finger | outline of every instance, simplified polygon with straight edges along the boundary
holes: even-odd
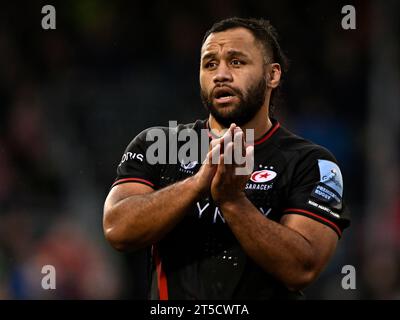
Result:
[[[228,129],[224,134],[224,136],[230,136],[232,139],[234,134],[236,128],[237,128],[236,124],[232,123]]]
[[[208,153],[206,158],[206,162],[205,163],[209,165],[214,165],[218,164],[220,152],[220,148],[221,148],[220,144],[216,144]]]
[[[209,145],[209,151],[211,151],[217,144],[221,144],[220,143],[221,138],[215,138],[213,139],[212,139]]]
[[[248,146],[246,149],[245,164],[244,166],[238,167],[235,168],[235,174],[237,175],[241,175],[250,176],[254,169],[254,147],[252,146]]]
[[[248,146],[246,148],[246,157],[253,157],[254,159],[254,146],[252,145]]]
[[[233,137],[235,131],[237,127],[238,126],[234,123],[233,122],[230,126],[229,130],[227,131],[229,131],[231,136]]]
[[[246,154],[243,137],[244,135],[243,131],[239,129],[235,132],[234,141],[233,152],[234,150],[234,164],[240,166],[244,165],[245,161],[245,154]]]
[[[233,142],[229,142],[226,146],[224,150],[224,164],[228,165],[232,165],[233,163],[233,149],[234,145]]]
[[[222,145],[218,144],[212,149],[211,162],[211,164],[214,165],[218,165],[219,161],[219,157],[221,153],[221,146]]]
[[[231,124],[230,126],[224,133],[220,138],[214,139],[213,138],[212,143],[220,143],[221,145],[221,150],[224,150],[224,148],[233,138],[233,131],[235,130],[236,126],[236,124]]]
[[[242,137],[242,144],[244,148],[242,149],[245,150],[246,146],[246,136],[244,131],[242,130],[241,130],[243,134]],[[245,156],[245,151],[244,154]]]
[[[246,129],[244,135],[244,143],[246,147],[252,145],[254,145],[254,129]]]
[[[234,131],[234,134],[236,134],[240,132],[241,134],[242,132],[242,141],[243,139],[242,143],[245,144],[245,134],[243,130],[239,127],[237,126]]]
[[[231,128],[233,127],[231,126],[229,130],[222,136],[221,141],[221,150],[224,150],[228,143],[232,142],[233,138]]]
[[[254,166],[254,146],[251,145],[251,146],[246,147],[246,157],[245,168],[248,175],[249,175],[253,172]]]
[[[215,176],[216,174],[217,179],[222,179],[226,172],[225,159],[223,154],[221,154],[219,158],[219,162],[217,170]]]

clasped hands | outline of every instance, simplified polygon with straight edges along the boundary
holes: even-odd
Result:
[[[246,145],[245,136],[241,128],[232,123],[229,128],[222,137],[211,140],[209,151],[199,171],[193,178],[200,193],[204,194],[209,193],[216,204],[219,205],[229,202],[233,202],[242,197],[245,197],[244,188],[252,172],[254,164],[254,149],[253,145]]]

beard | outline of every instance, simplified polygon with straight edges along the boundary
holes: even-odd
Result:
[[[243,126],[255,117],[255,116],[262,107],[264,103],[267,91],[266,84],[266,80],[264,76],[261,76],[257,82],[248,87],[247,91],[244,94],[240,89],[234,88],[228,85],[224,85],[232,90],[237,98],[239,98],[239,102],[230,105],[229,108],[232,109],[228,111],[218,109],[220,108],[224,109],[228,107],[216,107],[213,103],[213,99],[214,97],[212,91],[208,94],[201,88],[201,99],[204,106],[216,120],[220,124],[227,128],[228,128],[232,122],[239,126]]]

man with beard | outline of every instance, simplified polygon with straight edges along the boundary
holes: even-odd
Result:
[[[209,113],[209,118],[175,128],[158,128],[166,132],[191,129],[198,132],[207,128],[210,139],[210,150],[203,162],[169,164],[149,163],[146,152],[152,142],[145,138],[150,129],[139,134],[129,145],[117,170],[117,177],[106,200],[104,210],[104,230],[106,238],[117,250],[132,250],[151,246],[152,257],[149,297],[153,299],[295,299],[304,297],[300,290],[312,283],[327,264],[335,249],[342,232],[349,224],[348,212],[343,202],[343,183],[340,170],[333,155],[325,149],[293,134],[281,126],[271,115],[272,98],[279,86],[286,64],[286,59],[278,43],[276,32],[267,20],[231,18],[216,23],[205,35],[201,50],[200,75],[201,98]],[[238,174],[236,169],[242,166],[234,157],[233,163],[227,160],[236,150],[243,151],[243,156],[254,159],[254,166],[248,175]],[[254,141],[250,146],[244,135],[245,128],[254,130]]]

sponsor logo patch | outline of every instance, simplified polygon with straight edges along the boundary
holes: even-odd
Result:
[[[122,157],[121,161],[119,165],[120,166],[125,162],[131,160],[137,159],[138,161],[143,162],[144,158],[144,155],[139,153],[126,152]]]
[[[331,161],[318,159],[318,163],[320,175],[320,181],[323,185],[324,184],[334,190],[340,197],[340,199],[343,195],[343,181],[341,172],[337,164]]]
[[[312,195],[326,202],[339,203],[341,202],[341,198],[340,197],[335,191],[327,189],[329,188],[324,186],[320,184],[314,188]]]
[[[340,215],[334,212],[330,209],[311,200],[308,200],[308,204],[317,208],[324,211],[334,217],[338,219],[340,218]]]
[[[195,168],[198,163],[197,161],[191,161],[186,164],[182,161],[181,163],[181,167],[186,170],[190,170],[194,168]]]
[[[319,171],[320,175],[320,180],[313,190],[311,194],[315,201],[321,202],[325,205],[336,210],[342,210],[342,203],[343,185],[342,176],[339,168],[334,162],[326,160],[318,160]]]
[[[193,170],[198,164],[198,162],[196,161],[191,161],[187,163],[185,163],[182,161],[181,160],[179,171],[189,174],[194,174]]]

